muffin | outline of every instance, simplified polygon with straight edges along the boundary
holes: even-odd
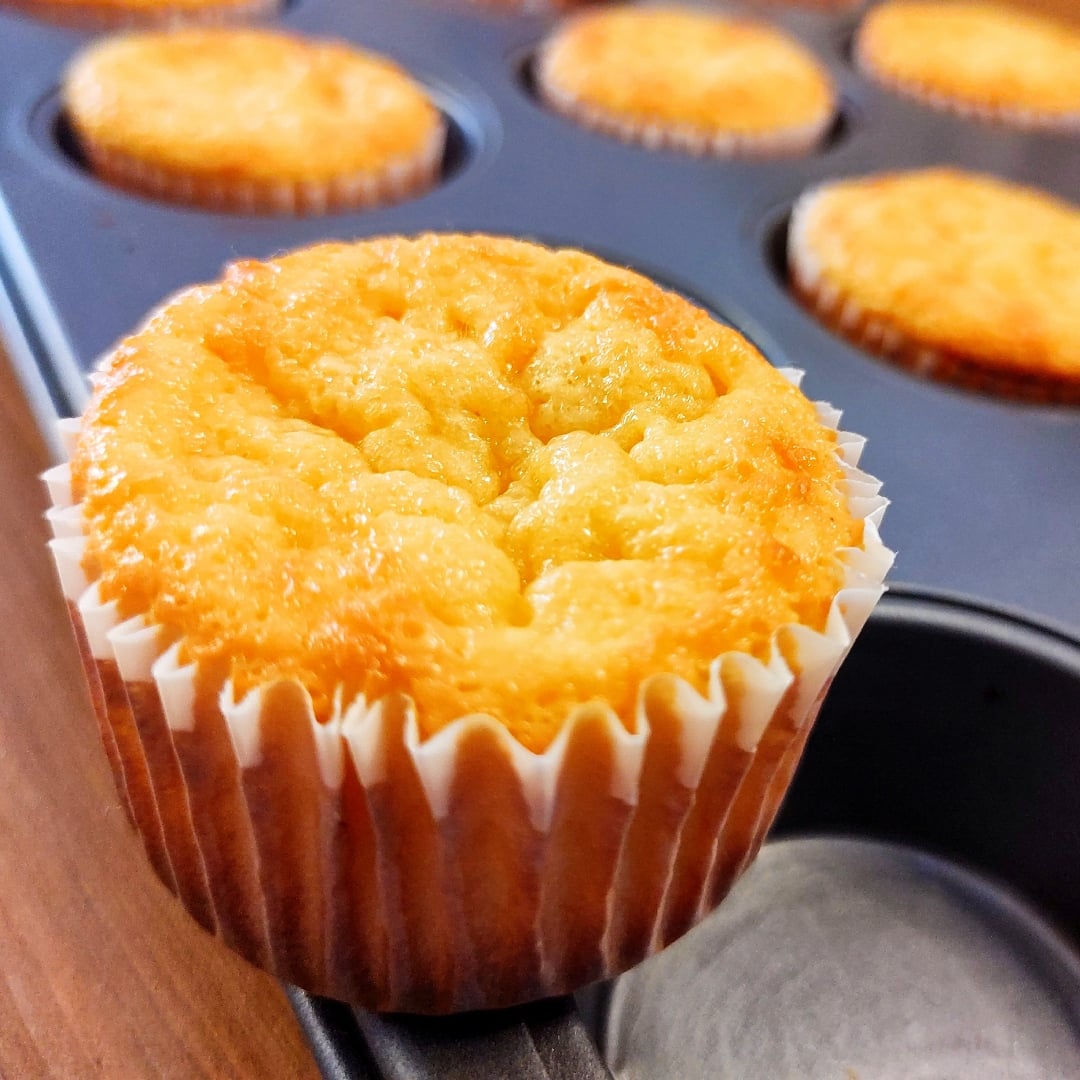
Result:
[[[854,467],[862,440],[835,432],[836,411],[813,405],[739,335],[676,295],[590,256],[494,237],[440,235],[318,246],[271,261],[235,263],[220,282],[188,290],[166,305],[104,361],[87,413],[71,426],[72,462],[50,474],[56,555],[100,717],[134,818],[166,856],[176,892],[206,927],[281,979],[371,1008],[431,1012],[493,1007],[559,993],[623,970],[682,933],[718,902],[763,841],[831,676],[880,593],[891,557],[878,540],[879,485]]]
[[[890,89],[936,108],[1028,129],[1080,131],[1080,31],[1045,16],[972,0],[888,0],[870,11],[857,33],[854,51],[858,66],[871,78]]]
[[[421,87],[391,61],[340,42],[310,40],[284,33],[251,29],[195,29],[125,35],[96,42],[79,53],[69,67],[63,86],[64,106],[78,144],[93,172],[106,182],[151,197],[202,208],[264,214],[315,214],[369,207],[416,195],[436,182],[444,153],[445,123]]]
[[[751,0],[757,6],[779,9],[800,9],[832,13],[845,13],[855,8],[862,6],[865,0]]]
[[[618,7],[577,15],[555,30],[539,51],[534,73],[538,95],[548,106],[588,128],[652,148],[669,147],[694,154],[720,157],[795,154],[811,150],[829,129],[835,113],[835,92],[828,73],[799,43],[767,25],[691,9]]]
[[[459,6],[469,7],[494,11],[511,11],[529,13],[545,13],[579,7],[589,3],[601,2],[601,0],[456,0]],[[449,3],[455,3],[455,0],[445,0]]]
[[[1080,211],[1042,192],[946,167],[829,182],[803,195],[794,206],[789,232],[788,261],[794,290],[826,325],[866,348],[924,375],[989,393],[1040,401],[1080,404]]]
[[[273,15],[280,9],[280,0],[0,0],[0,8],[9,7],[52,23],[86,29],[110,29],[164,26],[222,24]]]

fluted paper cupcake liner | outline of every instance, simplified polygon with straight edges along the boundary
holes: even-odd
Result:
[[[899,322],[885,314],[868,312],[852,297],[844,293],[828,279],[808,238],[808,229],[821,190],[812,190],[800,197],[792,212],[788,232],[787,257],[791,286],[798,297],[828,328],[867,350],[917,374],[987,394],[1043,403],[1080,404],[1080,381],[1050,372],[1008,368],[979,357],[933,346],[912,337]]]
[[[263,215],[317,215],[373,208],[397,202],[422,194],[439,181],[445,149],[447,127],[441,122],[430,140],[413,156],[390,163],[381,169],[321,179],[297,180],[206,176],[146,161],[136,156],[84,140],[79,144],[93,173],[101,180],[121,189],[168,202],[216,211]]]
[[[653,676],[642,685],[633,733],[602,705],[580,706],[545,753],[529,752],[489,716],[466,716],[423,741],[408,697],[337,702],[330,721],[317,723],[306,690],[291,681],[261,687],[239,700],[181,661],[181,645],[141,616],[120,621],[115,602],[104,602],[81,567],[85,539],[65,465],[45,475],[53,496],[54,556],[80,638],[104,739],[114,741],[117,783],[160,875],[205,927],[257,964],[291,983],[375,1009],[438,1012],[495,1007],[561,993],[624,970],[686,931],[720,900],[767,835],[825,688],[878,598],[892,557],[876,533],[885,504],[876,481],[855,467],[864,440],[841,432],[837,444],[849,506],[864,523],[863,546],[838,553],[846,574],[822,632],[791,625],[777,630],[768,664],[736,652],[716,658],[704,696],[673,676]],[[835,426],[840,414],[820,406],[822,422]]]

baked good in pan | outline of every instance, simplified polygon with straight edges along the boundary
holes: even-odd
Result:
[[[418,194],[437,181],[445,145],[445,121],[422,87],[393,62],[344,42],[309,39],[281,31],[249,29],[193,29],[138,33],[96,41],[77,54],[66,74],[62,93],[66,114],[91,169],[107,183],[156,198],[200,208],[264,214],[316,214],[370,207]]]
[[[621,6],[594,10],[569,18],[551,34],[538,51],[534,73],[537,92],[546,105],[589,128],[652,148],[670,147],[694,154],[725,157],[803,154],[819,143],[835,119],[835,91],[827,71],[800,43],[765,23],[689,8],[649,8]]]
[[[89,30],[105,30],[170,26],[230,24],[273,15],[279,10],[281,0],[0,0],[0,7],[8,7],[48,22]]]
[[[1080,403],[1080,210],[1043,192],[988,176],[947,168],[933,168],[826,182],[803,195],[794,207],[789,231],[788,260],[794,290],[827,326],[886,358],[926,376],[988,393],[1029,400],[1064,403]]]
[[[266,263],[237,263],[220,282],[183,292],[110,354],[74,435],[72,464],[54,473],[56,554],[120,787],[160,869],[196,917],[256,963],[303,988],[384,1009],[436,1012],[501,1005],[562,992],[624,969],[684,931],[724,895],[766,835],[830,677],[879,594],[890,558],[877,537],[878,485],[853,467],[862,441],[835,432],[836,413],[816,408],[737,333],[643,278],[583,254],[498,238],[436,235],[318,246]]]
[[[591,3],[603,2],[601,0],[444,0],[444,2],[491,12],[497,11],[518,12],[533,14],[542,14],[565,10]]]
[[[858,66],[870,77],[890,89],[935,108],[1027,129],[1080,132],[1080,30],[1048,16],[978,0],[889,0],[870,9],[857,33],[853,50]]]

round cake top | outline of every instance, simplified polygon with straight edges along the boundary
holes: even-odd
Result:
[[[231,675],[237,695],[278,678],[296,678],[310,689],[318,717],[330,716],[335,691],[372,700],[397,690],[413,696],[424,737],[465,714],[489,713],[531,750],[546,748],[575,705],[602,700],[632,729],[638,688],[650,674],[671,672],[705,692],[711,660],[730,649],[768,658],[774,632],[792,622],[820,630],[844,578],[837,551],[861,544],[863,525],[846,504],[834,432],[819,421],[813,406],[740,335],[642,277],[580,253],[489,237],[439,235],[317,246],[273,261],[235,263],[221,282],[183,292],[116,348],[97,383],[72,460],[73,491],[83,501],[88,573],[125,616],[144,613],[183,641],[182,653],[218,684]]]
[[[541,88],[572,101],[636,123],[691,127],[706,136],[725,133],[762,134],[819,125],[832,116],[834,101],[833,85],[826,71],[807,50],[781,32],[762,23],[722,17],[690,9],[616,7],[575,16],[555,31],[540,53],[537,75]]]
[[[884,320],[912,340],[955,357],[972,359],[1003,372],[1039,373],[1080,386],[1080,210],[1044,193],[988,177],[941,168],[831,182],[805,195],[795,208],[791,233],[792,257],[821,282],[871,316]]]
[[[1036,14],[971,0],[888,0],[869,11],[856,37],[856,56],[867,71],[899,89],[935,96],[935,104],[965,105],[1001,113],[1067,119],[1080,124],[1080,31]]]
[[[442,134],[442,118],[421,87],[392,62],[344,43],[312,40],[262,29],[189,29],[124,35],[94,42],[76,57],[68,69],[64,85],[65,108],[79,137],[101,150],[119,152],[175,171],[229,180],[324,180],[366,173],[381,173],[396,163],[412,161]]]
[[[209,20],[217,11],[224,17],[236,17],[237,12],[232,10],[270,12],[278,6],[271,0],[261,4],[254,0],[6,0],[15,5],[33,12],[37,6],[55,9],[70,9],[73,14],[82,9],[121,17],[126,11],[143,22],[167,21],[170,16],[178,14],[204,15]]]

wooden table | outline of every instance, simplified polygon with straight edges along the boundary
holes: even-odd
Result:
[[[13,1080],[108,1078],[143,1080],[159,1077],[218,1080],[316,1078],[319,1074],[280,987],[198,928],[154,876],[119,805],[97,737],[63,603],[46,549],[45,496],[37,475],[50,463],[6,358],[0,353],[0,768],[0,1079]]]

